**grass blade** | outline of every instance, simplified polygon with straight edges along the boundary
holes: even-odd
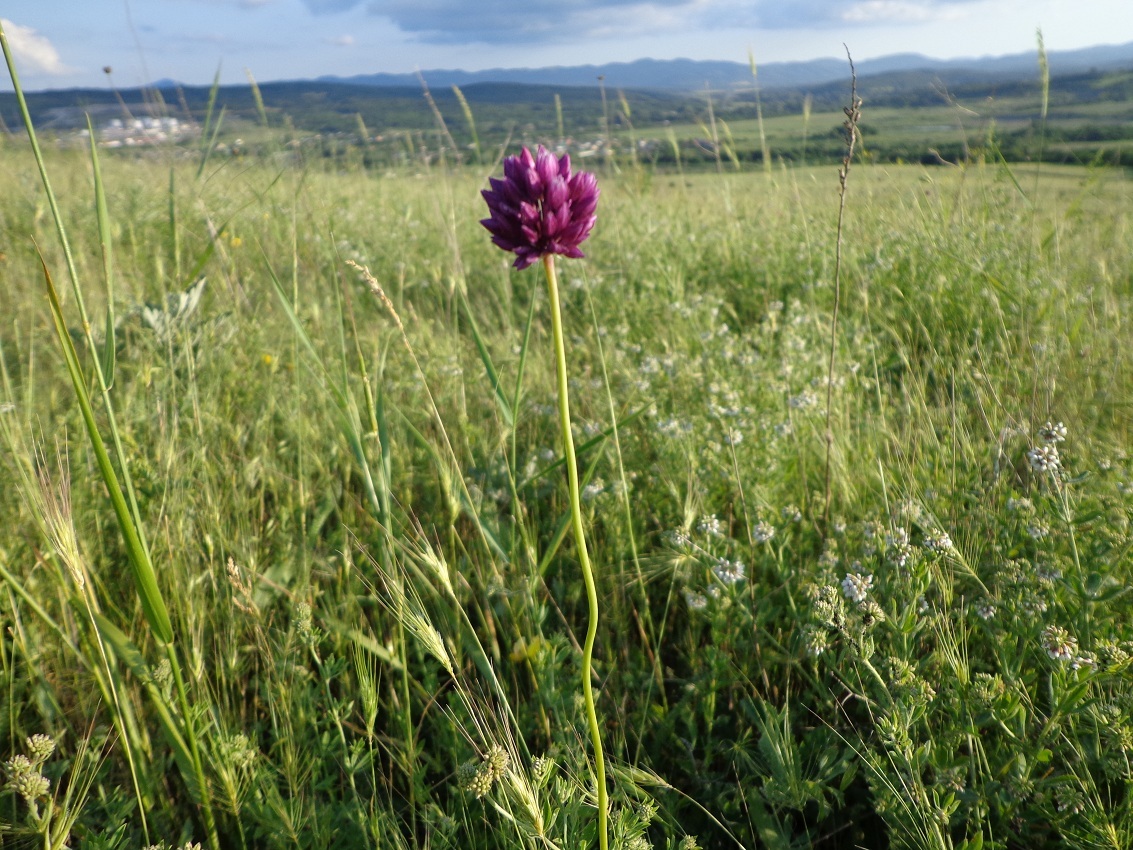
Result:
[[[147,622],[158,640],[165,644],[172,643],[174,635],[168,612],[157,584],[156,575],[147,550],[140,538],[120,484],[95,421],[93,409],[87,389],[87,383],[65,321],[59,299],[46,263],[40,255],[49,303],[56,332],[61,344],[69,373],[103,480],[107,488],[118,524],[124,539],[130,564],[133,572],[135,585]]]
[[[481,360],[484,366],[491,384],[494,398],[508,428],[514,427],[514,418],[511,404],[504,393],[501,381],[492,361],[490,353],[476,323],[465,294],[461,291],[460,298],[461,306],[470,328]]]

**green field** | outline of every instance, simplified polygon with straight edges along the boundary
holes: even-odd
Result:
[[[480,191],[497,169],[426,157],[377,169],[355,160],[296,159],[267,134],[262,155],[207,158],[206,150],[127,157],[63,149],[46,156],[76,275],[76,289],[31,152],[14,139],[2,147],[0,398],[0,846],[283,848],[581,848],[597,846],[592,754],[578,678],[588,609],[571,534],[543,273],[514,271],[483,230]],[[615,848],[1008,848],[1133,846],[1133,614],[1130,590],[1133,392],[1133,186],[1120,168],[1007,165],[991,154],[945,168],[869,162],[870,126],[916,143],[920,125],[989,138],[982,116],[960,130],[955,107],[928,116],[866,111],[865,159],[851,165],[840,241],[838,168],[724,163],[720,173],[656,167],[623,154],[596,165],[602,196],[586,259],[559,262],[583,514],[602,610],[593,669]],[[768,117],[769,146],[801,145],[802,116]],[[102,467],[77,400],[76,376],[110,460]],[[841,114],[814,113],[807,133],[828,146]],[[62,335],[53,326],[44,269],[62,297]],[[352,262],[367,267],[387,298],[380,301]],[[754,123],[732,122],[733,137],[753,138]]]

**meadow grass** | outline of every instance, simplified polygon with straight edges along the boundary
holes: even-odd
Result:
[[[579,678],[587,602],[572,542],[549,345],[551,326],[538,269],[515,273],[478,224],[489,166],[416,165],[382,173],[253,159],[101,158],[108,234],[100,241],[90,155],[50,151],[48,164],[92,326],[93,352],[69,297],[63,301],[102,431],[111,427],[90,368],[106,352],[104,242],[113,243],[114,375],[108,393],[174,642],[163,642],[147,620],[50,318],[35,240],[61,293],[67,269],[28,150],[5,140],[0,224],[5,312],[1,329],[0,750],[0,844],[113,848],[211,841],[221,847],[586,847],[595,844],[595,792]],[[1126,847],[1133,843],[1130,576],[1130,302],[1133,291],[1132,189],[1122,171],[973,165],[932,169],[855,164],[849,178],[833,375],[829,374],[839,180],[835,167],[687,176],[628,166],[599,175],[603,198],[586,259],[559,265],[584,515],[603,610],[593,674],[608,760],[613,847]],[[203,783],[177,741],[197,740]],[[829,397],[831,509],[825,513]]]

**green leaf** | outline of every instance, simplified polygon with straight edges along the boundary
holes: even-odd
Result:
[[[150,668],[141,652],[128,637],[100,612],[94,612],[93,616],[100,635],[118,659],[125,663],[135,677],[145,684],[165,736],[172,749],[175,759],[191,793],[196,794],[196,770],[191,752],[183,737],[164,697],[153,681]]]
[[[124,540],[136,587],[147,621],[156,638],[165,645],[171,643],[174,637],[170,618],[158,586],[154,569],[147,550],[141,540],[126,502],[125,497],[97,426],[87,387],[87,381],[82,371],[78,356],[66,325],[61,306],[49,271],[41,253],[40,257],[50,307],[57,334],[62,347],[67,366],[103,481],[108,491],[117,521]]]
[[[492,387],[494,398],[508,428],[514,427],[514,420],[512,408],[503,391],[501,381],[492,361],[491,357],[473,316],[465,294],[461,291],[460,302],[474,339],[480,357]]]

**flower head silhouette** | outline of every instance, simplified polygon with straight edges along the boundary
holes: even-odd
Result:
[[[539,145],[535,156],[525,147],[518,156],[507,157],[504,161],[504,179],[490,179],[491,189],[481,192],[492,216],[480,222],[492,235],[492,242],[502,249],[516,254],[515,269],[524,269],[543,256],[554,254],[575,258],[584,256],[578,246],[588,237],[596,219],[595,213],[599,192],[595,176],[587,171],[572,174],[569,154],[559,158]]]

